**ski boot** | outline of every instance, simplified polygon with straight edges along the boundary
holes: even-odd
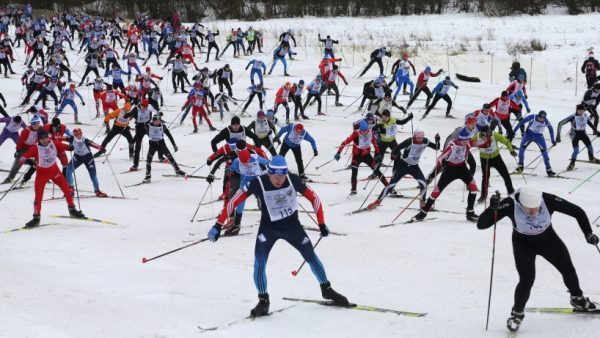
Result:
[[[398,197],[402,197],[403,196],[399,194],[396,190],[392,189],[389,191],[389,195]]]
[[[570,304],[577,310],[587,311],[596,309],[596,305],[586,297],[580,296],[571,296],[570,299]]]
[[[482,195],[477,199],[477,203],[480,204],[484,203],[486,200],[486,198]]]
[[[290,74],[286,72],[285,71],[284,76],[290,76]]]
[[[257,317],[264,316],[268,315],[269,311],[270,304],[268,292],[264,294],[260,294],[258,295],[259,301],[257,305],[250,311],[250,316],[253,317]]]
[[[418,214],[413,217],[412,217],[411,221],[421,221],[427,216],[427,212],[424,211],[424,209],[421,209]]]
[[[305,175],[307,174],[302,173],[304,174],[297,175],[304,181],[308,181],[310,179]]]
[[[101,149],[96,153],[92,156],[95,158],[97,158],[104,154],[107,151],[103,148]]]
[[[196,126],[193,130],[193,133],[198,133],[198,129]]]
[[[96,197],[105,198],[103,197],[108,197],[108,195],[100,190],[99,190],[95,191],[95,193]]]
[[[307,120],[309,120],[309,117],[303,114],[301,115],[302,119]]]
[[[28,221],[24,227],[25,228],[32,228],[36,227],[40,225],[40,215],[35,215],[34,213],[32,220]]]
[[[349,195],[349,196],[353,196],[357,194],[357,190],[356,189],[352,189]]]
[[[73,207],[69,207],[68,212],[69,210],[69,215],[74,218],[86,218],[86,216],[79,210],[75,209],[74,205]]]
[[[367,209],[371,210],[376,208],[376,207],[380,205],[381,201],[382,200],[376,199],[375,201],[369,204],[368,203]]]
[[[555,177],[557,174],[550,168],[546,170],[547,176],[551,177]]]
[[[343,104],[342,104],[338,101],[336,101],[335,104],[336,108],[337,107],[343,106]]]
[[[180,169],[177,169],[175,172],[176,175],[181,176],[185,176],[186,174],[185,172]]]
[[[318,115],[323,116],[327,115],[326,114],[322,112],[318,112]]]
[[[217,129],[215,127],[211,126],[209,128],[210,131],[216,131]]]
[[[516,170],[515,168],[515,173],[522,174],[524,169],[524,166],[522,164],[518,164]]]
[[[333,289],[332,288],[330,282],[325,282],[327,283],[320,284],[322,295],[324,299],[332,300],[336,305],[343,306],[347,306],[350,304],[349,303],[346,297],[340,294]]]
[[[524,318],[524,312],[517,312],[513,309],[511,312],[511,316],[508,318],[507,323],[507,327],[510,331],[515,332],[518,330]]]
[[[143,181],[145,183],[149,183],[151,180],[151,174],[149,173],[148,172],[145,176],[145,177]]]
[[[466,214],[466,218],[468,221],[475,222],[478,220],[478,215],[473,212],[475,211],[471,210],[467,210]]]
[[[129,170],[130,171],[137,171],[138,169],[138,167],[136,166],[131,166]]]
[[[600,164],[600,159],[596,158],[592,156],[589,157],[589,162],[592,163],[596,164]]]
[[[569,165],[568,166],[566,170],[568,171],[572,171],[575,167],[575,160],[571,160]]]

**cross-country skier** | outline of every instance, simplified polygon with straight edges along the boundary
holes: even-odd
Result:
[[[546,128],[548,128],[550,134],[552,146],[557,145],[554,136],[554,132],[551,122],[546,118],[547,113],[543,110],[534,115],[529,115],[517,124],[513,131],[513,135],[523,125],[527,124],[526,131],[524,136],[519,146],[519,156],[518,165],[515,172],[521,173],[523,172],[524,154],[528,145],[532,142],[537,144],[542,154],[547,174],[550,177],[556,176],[556,173],[552,170],[549,159],[546,144],[543,133]]]
[[[457,90],[460,88],[452,82],[450,76],[446,76],[443,81],[439,82],[433,90],[432,93],[434,95],[433,100],[424,113],[423,118],[425,118],[428,114],[435,106],[440,99],[446,100],[447,104],[446,113],[446,117],[452,117],[450,113],[452,106],[452,101],[448,93],[448,92],[452,86]]]
[[[67,137],[66,139],[73,148],[73,156],[67,167],[66,174],[67,180],[71,191],[73,191],[74,182],[73,175],[74,171],[81,165],[85,165],[93,185],[95,194],[98,197],[107,197],[107,194],[101,191],[99,187],[99,184],[96,172],[96,167],[93,155],[92,154],[90,148],[100,149],[101,146],[84,137],[80,128],[75,128],[73,131],[73,137]]]
[[[169,161],[169,162],[173,167],[177,176],[184,176],[187,174],[181,170],[166,145],[164,138],[164,134],[168,137],[174,149],[174,153],[178,151],[178,148],[169,130],[165,124],[163,124],[159,115],[154,115],[148,128],[149,146],[146,161],[146,172],[144,182],[150,182],[151,178],[151,164],[156,152],[162,153]]]
[[[320,33],[318,35],[318,39],[319,41],[324,43],[324,51],[323,53],[324,57],[328,57],[332,59],[336,59],[335,58],[333,50],[334,44],[339,44],[339,42],[340,41],[331,39],[330,35],[326,35],[326,39],[322,39]]]
[[[249,124],[246,128],[252,131],[258,137],[255,141],[255,145],[258,149],[263,145],[274,157],[277,153],[275,147],[271,140],[277,132],[275,127],[273,123],[267,120],[265,112],[261,110],[257,112],[256,119]]]
[[[593,156],[594,152],[591,142],[586,132],[586,125],[589,125],[593,130],[594,134],[598,137],[600,133],[589,120],[589,114],[587,113],[584,105],[578,104],[576,107],[576,113],[569,116],[559,122],[557,129],[556,143],[561,143],[561,130],[564,125],[568,123],[572,124],[569,132],[569,136],[572,142],[573,150],[567,170],[573,170],[575,166],[575,162],[580,151],[579,148],[579,142],[582,141],[587,149],[589,162],[594,163],[600,163],[600,160]]]
[[[358,77],[362,77],[370,68],[374,63],[377,63],[379,67],[379,74],[382,75],[384,74],[384,69],[382,61],[382,58],[385,56],[391,57],[391,51],[388,51],[386,47],[385,46],[374,50],[370,55],[370,61],[369,63],[363,70]]]
[[[304,180],[308,179],[304,172],[304,165],[302,157],[301,142],[304,140],[308,141],[311,145],[313,152],[313,156],[318,156],[318,152],[316,142],[312,136],[307,132],[302,124],[298,123],[295,124],[291,123],[280,129],[274,141],[279,143],[283,134],[285,134],[280,150],[278,154],[284,157],[290,149],[292,151],[298,168],[298,176]]]
[[[254,76],[257,75],[259,79],[261,85],[263,85],[263,76],[265,75],[266,71],[266,66],[264,62],[258,59],[254,59],[250,61],[249,62],[245,68],[246,71],[251,65],[252,67],[250,77],[251,84],[253,85],[255,84],[254,80]]]
[[[336,305],[345,306],[349,304],[347,298],[333,290],[327,277],[322,263],[315,253],[311,242],[298,219],[298,209],[297,193],[301,194],[311,202],[315,211],[322,237],[329,236],[329,230],[325,223],[322,205],[317,195],[298,176],[288,173],[287,164],[283,156],[275,156],[269,166],[267,174],[262,175],[240,190],[236,194],[223,209],[216,224],[209,230],[208,237],[213,242],[218,240],[222,228],[235,208],[253,194],[260,198],[261,220],[255,247],[254,281],[258,294],[259,302],[251,311],[251,316],[255,317],[268,315],[270,302],[267,290],[266,265],[270,251],[278,239],[284,239],[300,252],[311,268],[320,284],[323,298],[332,300]]]
[[[541,256],[554,266],[562,275],[564,283],[570,294],[570,303],[577,311],[588,311],[596,308],[595,304],[583,295],[576,271],[567,248],[554,230],[551,217],[554,212],[562,213],[572,217],[576,220],[588,243],[592,245],[598,245],[599,239],[592,231],[588,217],[583,209],[557,196],[539,191],[527,186],[521,188],[514,194],[500,201],[500,195],[494,195],[490,200],[490,206],[480,216],[477,223],[478,229],[487,229],[505,217],[510,218],[513,227],[512,238],[513,250],[516,268],[519,275],[519,282],[515,288],[514,301],[510,316],[507,321],[507,328],[511,331],[517,331],[524,318],[524,310],[534,283],[536,272],[535,262],[537,255]]]
[[[600,63],[594,57],[593,52],[589,55],[588,59],[584,61],[581,68],[581,72],[585,74],[587,84],[587,88],[590,89],[595,84],[598,79],[597,77],[597,73],[600,69]]]

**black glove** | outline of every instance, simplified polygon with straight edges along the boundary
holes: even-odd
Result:
[[[552,145],[555,146],[557,145],[557,142],[556,141],[552,141]]]
[[[326,237],[328,236],[330,232],[328,228],[325,224],[319,224],[319,228],[322,237]],[[597,241],[597,236],[596,239]]]
[[[412,112],[407,115],[407,116],[410,121],[413,117],[414,117]]]
[[[177,152],[178,150],[178,148],[175,144],[174,146],[174,152]]]
[[[490,209],[495,211],[498,210],[498,209],[500,205],[500,196],[499,194],[495,194],[491,196],[490,201]]]
[[[206,162],[208,166],[209,166],[214,162],[210,159],[207,159],[207,162]]]
[[[374,161],[378,163],[381,163],[383,159],[383,155],[381,153],[377,153],[374,158]]]
[[[338,152],[334,155],[334,159],[337,161],[339,161],[341,157],[340,153]]]
[[[561,137],[559,136],[557,136],[555,141],[556,143],[560,143],[561,141]]]
[[[318,151],[315,149],[313,152],[314,156],[318,156]]]
[[[206,181],[210,184],[212,184],[213,183],[215,178],[214,176],[215,175],[211,173],[211,174],[208,175],[206,179]]]
[[[598,236],[592,233],[591,233],[586,236],[586,240],[589,244],[596,245],[599,243],[599,239]]]
[[[273,142],[276,143],[281,144],[281,139],[280,141],[279,137],[274,137]]]
[[[71,143],[68,147],[69,152],[70,151],[73,151],[74,149],[74,147]]]
[[[510,153],[511,156],[516,157],[517,155],[516,151],[514,150],[513,149]]]
[[[85,106],[85,102],[81,101],[83,102],[81,102],[82,106]]]
[[[435,137],[434,138],[435,142],[438,143],[440,142],[440,137],[439,133],[436,133]]]
[[[16,151],[13,156],[15,157],[13,158],[19,158],[21,155],[22,154],[18,151]]]
[[[29,165],[33,167],[36,165],[35,159],[31,158],[29,158],[25,160],[25,164]]]

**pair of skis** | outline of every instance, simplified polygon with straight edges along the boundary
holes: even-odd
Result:
[[[117,225],[119,224],[109,221],[105,220],[86,217],[84,218],[80,218],[64,215],[50,215],[50,217],[55,218],[66,219],[70,219],[86,221],[110,225]],[[0,231],[0,234],[14,232],[31,230],[42,227],[54,225],[58,225],[60,222],[50,222],[48,223],[44,223],[34,227],[21,227],[8,230]]]

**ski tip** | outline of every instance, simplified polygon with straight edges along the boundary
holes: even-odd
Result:
[[[146,263],[148,261],[146,257],[142,257],[142,263]]]

